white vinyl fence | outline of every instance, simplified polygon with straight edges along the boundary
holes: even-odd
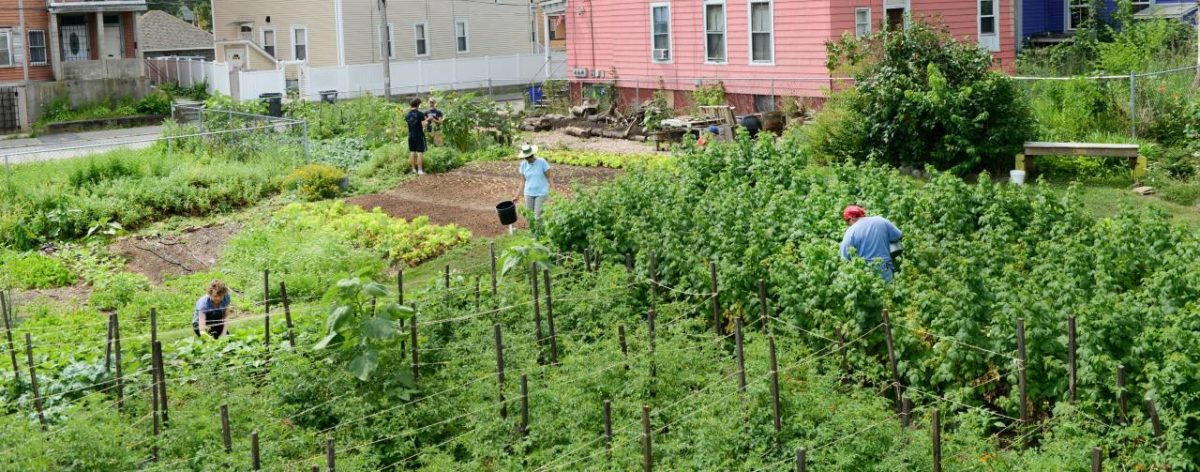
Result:
[[[501,56],[489,56],[474,58],[397,62],[391,64],[392,94],[424,93],[433,90],[488,89],[494,87],[531,84],[550,78],[559,79],[565,78],[566,62],[564,57],[552,57],[548,63],[544,55],[527,53]],[[257,99],[263,93],[286,93],[285,68],[259,71],[231,71],[227,65],[190,58],[157,58],[146,60],[147,75],[155,85],[174,81],[184,88],[205,82],[210,93],[218,92],[245,100]],[[341,98],[351,98],[367,94],[380,95],[384,92],[383,65],[378,63],[337,67],[299,67],[301,96],[308,100],[318,100],[322,91],[336,91]]]

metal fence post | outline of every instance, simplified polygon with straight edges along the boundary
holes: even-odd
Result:
[[[309,124],[306,119],[303,123],[303,135],[305,158],[305,163],[309,162],[311,158],[311,142],[309,134]]]
[[[1131,130],[1131,137],[1136,139],[1137,135],[1136,99],[1136,75],[1132,70],[1129,75],[1130,87],[1130,96],[1129,111],[1131,123],[1130,122]]]

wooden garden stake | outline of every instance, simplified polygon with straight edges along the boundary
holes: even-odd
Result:
[[[715,262],[709,262],[710,274],[710,283],[712,302],[712,317],[715,333],[718,337],[722,336],[723,332],[720,313],[720,309],[718,291],[718,284],[716,266]]]
[[[119,316],[115,311],[112,315],[113,334],[114,338],[113,342],[115,354],[114,358],[115,370],[115,377],[117,392],[117,407],[119,411],[123,406],[124,394],[124,384],[122,368],[122,357],[121,338],[119,324]]]
[[[1023,426],[1028,424],[1028,401],[1026,383],[1026,356],[1025,333],[1024,319],[1020,317],[1017,321],[1018,364],[1018,374],[1020,401],[1020,420]]]
[[[651,356],[651,379],[656,378],[656,363],[654,357],[656,341],[655,339],[656,335],[655,326],[656,312],[653,306],[650,307],[648,315],[648,330],[649,352]]]
[[[501,418],[507,418],[507,410],[503,391],[504,383],[504,362],[501,325],[497,323],[493,325],[494,335],[494,339],[496,352],[497,372],[498,382],[499,402],[501,405],[500,414]]]
[[[806,472],[806,452],[805,448],[801,447],[796,449],[796,472]]]
[[[931,426],[931,432],[933,452],[933,472],[942,472],[941,430],[940,412],[937,408],[932,411]]]
[[[1077,383],[1076,360],[1076,318],[1073,314],[1068,317],[1068,379],[1069,403],[1074,405],[1076,401],[1076,387]]]
[[[19,384],[20,377],[19,366],[12,336],[11,328],[10,311],[7,298],[1,290],[0,293],[0,315],[3,315],[5,327],[8,349],[13,368],[14,383]]]
[[[223,404],[220,408],[220,415],[222,427],[222,433],[225,453],[232,453],[232,445],[228,407],[229,406]]]
[[[160,433],[160,419],[157,402],[158,398],[156,394],[152,394],[152,436],[151,457],[152,461],[157,462],[159,458],[158,437]]]
[[[650,302],[651,308],[655,305],[657,297],[657,287],[658,283],[656,269],[657,271],[657,256],[655,252],[651,252],[649,256],[649,274],[651,297]]]
[[[583,260],[585,264],[585,272],[592,272],[591,263],[590,251],[585,250],[583,253]]]
[[[251,460],[252,470],[256,471],[261,469],[260,460],[259,438],[257,430],[251,433]]]
[[[776,434],[781,432],[782,423],[781,422],[781,416],[780,397],[776,348],[773,336],[768,336],[771,387],[773,422]]]
[[[611,400],[604,400],[603,405],[604,431],[606,450],[608,454],[611,454],[612,440]]]
[[[289,345],[294,349],[296,346],[294,335],[294,328],[290,310],[290,303],[286,289],[286,285],[284,281],[280,281],[280,287],[279,289],[285,316],[285,320]]]
[[[545,339],[543,334],[542,321],[540,309],[539,291],[538,284],[538,273],[536,263],[531,263],[530,271],[531,279],[532,301],[536,331],[537,357],[540,364],[542,361],[542,346]]]
[[[546,313],[550,339],[551,364],[558,364],[558,349],[555,324],[553,312],[553,304],[551,286],[551,275],[549,269],[544,269],[543,273]]]
[[[635,268],[634,263],[634,259],[631,253],[625,253],[625,264],[628,271],[632,272]]]
[[[334,439],[327,439],[326,444],[326,464],[327,472],[335,472],[335,456]]]
[[[157,340],[157,312],[155,307],[152,307],[150,311],[151,340],[151,344]]]
[[[628,358],[629,356],[629,346],[625,344],[625,324],[617,324],[617,342],[620,346],[620,356]],[[625,368],[629,370],[629,365],[626,365]]]
[[[1154,400],[1148,397],[1145,400],[1145,406],[1150,419],[1153,433],[1156,439],[1162,440],[1164,433],[1163,428],[1158,413]]]
[[[529,418],[528,403],[528,399],[527,376],[523,374],[520,378],[520,396],[521,418],[518,429],[522,437],[526,436],[528,431]]]
[[[107,320],[107,330],[104,359],[105,363],[104,368],[105,372],[109,372],[111,367],[111,356],[112,338],[113,334],[112,329],[112,313],[106,314]]]
[[[760,306],[760,320],[759,327],[766,333],[769,329],[769,311],[767,301],[767,297],[765,281],[762,279],[758,279],[757,286],[758,284],[758,295]]]
[[[741,316],[735,318],[735,333],[736,355],[738,367],[739,387],[740,392],[745,393],[746,389],[745,359],[744,355],[742,330],[743,324]]]
[[[891,371],[896,402],[895,404],[897,408],[902,408],[903,398],[902,387],[899,376],[893,340],[892,327],[888,309],[882,310],[882,316],[885,327],[885,337],[888,354],[889,366]]]
[[[652,443],[650,423],[650,407],[647,405],[643,405],[642,411],[643,445],[644,471],[649,472],[653,471],[652,450]]]
[[[474,300],[474,311],[478,312],[480,308],[481,286],[481,280],[479,276],[477,276],[475,281]]]
[[[414,381],[419,377],[419,360],[418,337],[418,314],[414,308],[411,319],[410,326],[411,358],[412,356],[411,365],[412,373]]]
[[[1092,451],[1091,460],[1091,472],[1102,472],[1103,467],[1102,466],[1102,450],[1098,447],[1094,447]]]
[[[403,268],[399,268],[397,276],[398,300],[398,305],[404,305],[404,272]]]
[[[911,424],[912,401],[905,395],[902,401],[901,418],[902,422],[902,426],[906,428],[910,426]]]
[[[44,414],[43,407],[43,400],[39,392],[39,388],[36,374],[36,370],[33,358],[33,353],[31,337],[30,333],[25,333],[27,360],[31,378],[31,385],[34,397],[38,417],[44,431],[47,431],[47,421]]]
[[[1127,412],[1127,398],[1125,392],[1126,375],[1124,365],[1118,365],[1116,374],[1117,392],[1118,405],[1121,421],[1126,422],[1128,417]]]
[[[165,364],[163,358],[161,341],[155,341],[152,347],[152,354],[157,365],[155,372],[157,376],[157,383],[158,387],[156,392],[159,397],[159,402],[161,413],[162,423],[165,430],[169,425],[169,412],[167,392],[167,387],[165,377]]]
[[[451,267],[448,263],[445,267],[444,276],[444,284],[445,288],[448,293],[451,287],[450,282]]]
[[[495,250],[495,242],[489,242],[489,256],[490,262],[491,284],[492,295],[495,300],[498,294],[497,286],[498,284],[497,277],[497,264]]]

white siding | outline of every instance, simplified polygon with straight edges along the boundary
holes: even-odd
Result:
[[[276,32],[276,57],[280,60],[293,60],[292,25],[305,25],[308,31],[307,52],[309,64],[316,66],[336,66],[338,61],[336,27],[334,19],[334,0],[213,0],[214,22],[214,36],[217,41],[242,39],[238,22],[254,22],[250,39],[256,43],[261,41],[261,27],[273,27]],[[217,61],[225,61],[219,54]],[[367,3],[371,0],[361,0]],[[270,17],[270,22],[265,21]]]
[[[388,4],[388,21],[395,26],[395,61],[417,61],[414,34],[414,24],[422,22],[428,23],[430,39],[430,56],[419,58],[432,60],[507,55],[532,52],[531,30],[534,19],[528,3],[521,0],[500,0],[500,4],[491,4],[473,0],[390,0]],[[343,0],[346,42],[346,64],[381,63],[381,19],[376,0]],[[457,53],[454,25],[456,19],[465,19],[469,24],[470,41],[469,52]]]

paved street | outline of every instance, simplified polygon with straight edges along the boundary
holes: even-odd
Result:
[[[53,160],[78,157],[104,152],[119,148],[142,149],[149,147],[154,139],[161,136],[162,127],[158,125],[142,127],[74,133],[65,133],[31,138],[0,140],[0,155],[4,155],[8,163],[13,164]]]

